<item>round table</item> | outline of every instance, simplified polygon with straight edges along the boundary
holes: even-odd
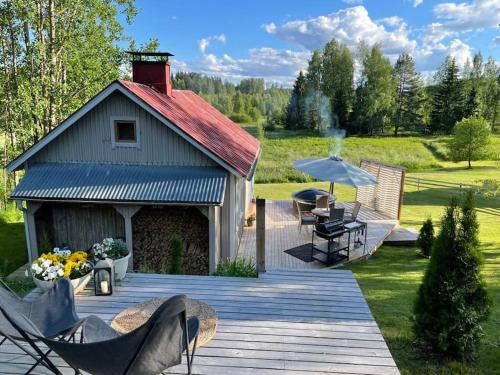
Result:
[[[319,218],[325,219],[326,217],[328,220],[330,213],[330,209],[326,208],[315,208],[311,210],[311,213]]]
[[[112,328],[121,333],[127,333],[137,328],[145,323],[162,303],[169,298],[156,298],[132,306],[124,310],[115,317],[111,324]],[[218,319],[217,314],[211,306],[201,301],[187,298],[187,311],[188,319],[193,316],[197,316],[200,321],[199,336],[198,335],[197,348],[207,343],[212,339],[216,332],[217,323]]]

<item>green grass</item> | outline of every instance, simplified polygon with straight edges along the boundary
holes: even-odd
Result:
[[[420,137],[416,136],[400,137],[385,136],[383,137],[349,137],[344,139],[342,143],[341,155],[352,163],[357,165],[361,159],[372,159],[380,162],[399,165],[403,166],[412,171],[439,168],[447,165],[447,154],[446,143],[449,137]],[[293,168],[293,161],[309,157],[321,157],[327,155],[332,143],[332,139],[311,131],[290,131],[281,129],[266,133],[266,138],[263,142],[263,150],[261,158],[257,167],[255,181],[261,183],[309,182],[313,179],[299,172]],[[489,160],[500,160],[500,137],[494,135],[488,150]],[[255,125],[247,124],[242,126],[252,134],[256,133]]]
[[[500,247],[500,198],[490,199],[478,197],[477,201],[481,246],[485,260],[483,272],[489,292],[494,304],[491,316],[484,326],[485,333],[478,363],[469,365],[453,362],[438,363],[426,360],[415,349],[411,328],[412,322],[412,309],[417,289],[429,260],[419,257],[415,248],[383,247],[369,260],[352,264],[347,268],[352,270],[356,277],[399,368],[403,374],[500,374],[500,366],[498,360],[500,356]],[[426,217],[432,217],[437,225],[450,196],[459,192],[446,188],[431,188],[422,186],[419,190],[408,183],[405,187],[404,202],[401,221],[403,225],[418,229]],[[500,161],[482,161],[476,162],[472,170],[465,169],[465,163],[441,162],[442,167],[431,170],[410,172],[407,176],[456,183],[473,183],[479,179],[498,178],[500,174]],[[291,192],[310,186],[317,186],[327,189],[328,183],[288,183],[286,184],[257,184],[255,189],[256,195],[270,199],[290,199]],[[335,190],[339,200],[353,201],[355,190],[338,185]]]
[[[13,204],[10,204],[6,211],[0,211],[0,275],[7,275],[9,274],[27,262],[27,252],[24,231],[24,227],[21,213],[17,210]]]

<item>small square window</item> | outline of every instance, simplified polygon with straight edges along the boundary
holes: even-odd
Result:
[[[122,121],[118,120],[114,122],[115,126],[115,142],[120,143],[133,143],[137,142],[137,138],[136,123],[135,121]]]

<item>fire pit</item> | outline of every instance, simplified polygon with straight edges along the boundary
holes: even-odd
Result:
[[[300,191],[292,193],[292,200],[295,202],[299,202],[308,205],[312,209],[316,207],[316,196],[320,195],[321,196],[327,196],[330,194],[326,191],[321,189],[312,188],[301,190]],[[336,200],[335,195],[330,195],[329,201],[332,202]],[[293,204],[294,213],[296,211],[296,204]]]

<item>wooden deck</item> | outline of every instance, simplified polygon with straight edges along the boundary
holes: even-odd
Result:
[[[264,273],[257,279],[139,274],[128,274],[125,280],[117,286],[113,295],[108,297],[94,297],[90,288],[77,298],[77,311],[80,316],[95,314],[109,321],[117,314],[128,306],[151,298],[181,293],[206,302],[214,307],[219,317],[217,333],[213,340],[204,347],[198,349],[194,369],[195,374],[259,374],[268,375],[289,374],[293,375],[328,374],[398,374],[399,372],[355,279],[350,271],[334,270],[286,270]],[[19,374],[27,370],[32,361],[11,344],[0,346],[0,374]],[[73,374],[63,361],[54,355],[53,359],[65,374]],[[185,373],[185,364],[171,369],[171,373]],[[39,366],[34,373],[48,374]]]
[[[303,227],[300,233],[298,229],[298,219],[292,211],[292,201],[266,201],[266,269],[317,269],[326,267],[321,263],[316,261],[306,263],[284,252],[284,251],[301,245],[311,243],[312,227]],[[373,210],[362,207],[358,216],[359,220],[367,223],[367,244],[365,254],[362,247],[350,252],[351,262],[373,253],[380,247],[384,240],[398,225],[398,221],[389,219],[382,214]],[[245,227],[237,256],[255,259],[256,244],[255,227],[251,228]],[[352,210],[353,203],[338,202],[335,207]]]

